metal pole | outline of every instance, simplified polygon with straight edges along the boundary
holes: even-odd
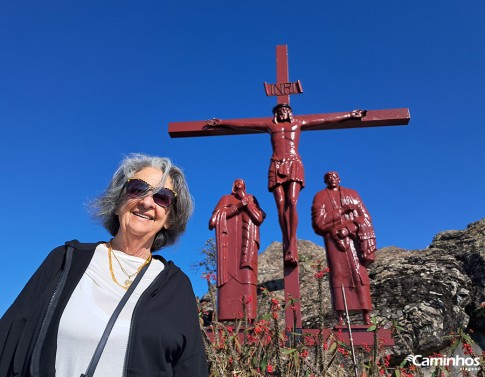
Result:
[[[345,290],[343,285],[341,285],[342,292],[343,298],[346,317],[347,326],[349,334],[349,338],[352,354],[352,360],[354,369],[354,373],[355,377],[358,377],[358,373],[357,364],[355,356],[355,351],[353,341],[352,332],[351,328],[350,321],[347,304]]]

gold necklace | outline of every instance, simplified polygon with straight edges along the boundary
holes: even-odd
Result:
[[[114,253],[112,247],[111,242],[110,240],[107,244],[108,249],[109,269],[112,280],[118,285],[126,290],[127,290],[130,285],[132,284],[132,280],[131,279],[139,273],[143,267],[149,263],[151,262],[152,256],[150,252],[150,254],[144,262],[140,266],[135,273],[130,275],[126,273],[126,272],[121,265],[120,261],[118,259]],[[114,255],[120,266],[120,267],[125,274],[129,278],[124,281],[124,285],[120,284],[117,280],[114,273],[112,262],[112,255]]]
[[[113,250],[112,254],[120,267],[120,268],[124,274],[128,277],[129,280],[132,280],[132,277],[136,275],[138,272],[138,270],[136,271],[132,274],[128,274],[117,257],[115,252]]]

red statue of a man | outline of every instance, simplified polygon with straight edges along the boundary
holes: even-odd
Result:
[[[370,290],[370,282],[366,268],[373,262],[376,248],[375,235],[371,221],[371,217],[357,192],[340,186],[340,178],[337,172],[327,172],[324,177],[327,188],[317,193],[314,198],[312,206],[312,225],[315,232],[324,237],[329,273],[333,308],[337,311],[338,323],[343,324],[344,303],[343,290],[345,294],[348,311],[362,310],[364,324],[370,324],[370,317],[369,313],[372,309]]]
[[[268,173],[268,190],[273,193],[276,202],[279,223],[281,228],[283,238],[284,260],[289,263],[297,263],[298,259],[296,242],[297,238],[296,234],[298,222],[297,205],[299,194],[304,185],[304,172],[302,160],[298,152],[301,131],[308,130],[326,123],[343,121],[354,118],[362,118],[366,112],[362,110],[355,110],[345,115],[329,116],[310,121],[303,121],[293,118],[291,107],[287,104],[279,104],[273,108],[274,117],[271,122],[265,121],[254,123],[221,120],[216,118],[207,121],[207,126],[214,127],[225,127],[237,129],[246,129],[270,133],[273,152]]]
[[[255,197],[246,193],[245,181],[241,179],[235,179],[233,186],[232,193],[221,198],[213,212],[209,224],[209,230],[216,229],[217,264],[218,310],[218,320],[233,320],[243,315],[243,300],[246,306],[246,314],[249,319],[255,319],[257,314],[257,283],[258,253],[260,242],[259,226],[263,221],[266,215],[259,205]]]

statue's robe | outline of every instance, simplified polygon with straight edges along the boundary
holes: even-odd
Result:
[[[312,206],[312,224],[315,232],[324,237],[329,274],[329,279],[332,297],[333,310],[341,311],[345,309],[343,297],[342,286],[345,292],[348,310],[372,310],[370,290],[370,283],[366,267],[374,260],[375,244],[375,236],[370,217],[366,208],[356,191],[338,186],[337,190],[324,189],[315,195]],[[355,232],[341,240],[336,235],[337,231],[343,227],[349,228]]]
[[[255,319],[257,314],[257,284],[258,254],[260,243],[259,225],[264,221],[265,214],[259,207],[256,198],[251,195],[246,196],[248,203],[245,207],[241,205],[241,200],[233,194],[222,197],[214,210],[209,223],[209,229],[216,228],[217,266],[217,283],[218,293],[217,298],[218,320],[233,320],[244,316],[243,299],[245,303],[246,316],[251,319]]]

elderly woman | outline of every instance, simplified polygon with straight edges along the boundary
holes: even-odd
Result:
[[[86,371],[109,320],[125,293],[133,291],[116,320],[95,369],[94,376],[145,376],[174,376],[195,377],[208,375],[206,358],[200,332],[195,298],[188,278],[177,266],[152,252],[165,246],[173,244],[184,231],[192,209],[192,202],[183,174],[169,159],[136,154],[126,158],[115,173],[105,193],[94,202],[95,213],[113,237],[109,242],[83,243],[72,241],[53,250],[27,284],[14,303],[0,320],[0,376],[46,376],[77,377]]]

